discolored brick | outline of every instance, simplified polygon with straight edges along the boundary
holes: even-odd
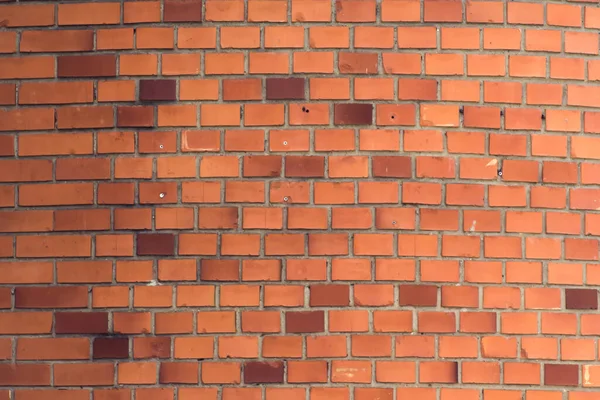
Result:
[[[577,386],[579,383],[579,366],[571,364],[567,365],[555,364],[545,364],[544,369],[544,384],[548,386]]]
[[[164,0],[163,19],[164,22],[202,22],[202,0]]]
[[[167,79],[153,80],[145,79],[139,81],[139,100],[143,102],[170,101],[176,101],[177,97],[176,80],[172,79]]]
[[[55,315],[55,319],[54,332],[57,334],[104,334],[108,333],[108,312],[57,312]]]
[[[305,99],[305,78],[266,78],[266,96],[267,100],[301,100]]]
[[[315,333],[324,332],[324,328],[325,316],[324,311],[299,311],[297,312],[287,312],[285,316],[286,322],[286,333]]]
[[[125,359],[129,358],[129,339],[125,337],[121,337],[117,338],[96,338],[93,343],[93,359]]]
[[[116,56],[113,54],[108,54],[106,55],[84,55],[62,56],[57,56],[57,72],[59,78],[96,77],[116,77]]]
[[[598,289],[565,289],[565,303],[566,309],[571,310],[598,310]]]
[[[312,285],[310,288],[310,306],[317,307],[332,307],[338,306],[340,307],[349,305],[349,299],[350,287],[346,285],[329,284],[331,285]]]
[[[412,178],[412,161],[410,157],[402,156],[374,156],[372,159],[372,172],[374,177],[395,178]]]
[[[280,361],[276,361],[274,362],[246,362],[243,367],[244,383],[249,384],[274,383],[284,383],[284,364]]]
[[[175,254],[175,236],[172,234],[137,234],[137,255],[140,256],[154,256],[152,255],[168,256]]]
[[[429,307],[433,307],[437,306],[438,290],[438,286],[426,285],[399,285],[399,305],[402,306]]]
[[[285,160],[285,177],[324,177],[325,171],[325,158],[321,156],[287,156]]]
[[[334,107],[334,123],[337,125],[371,125],[373,122],[373,104],[336,104]]]
[[[150,127],[154,126],[154,108],[146,106],[119,106],[117,109],[117,127]]]

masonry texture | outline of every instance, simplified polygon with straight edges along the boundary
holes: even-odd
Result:
[[[600,5],[595,1],[311,0],[0,1],[0,400],[600,400],[600,315],[598,311],[600,212]]]

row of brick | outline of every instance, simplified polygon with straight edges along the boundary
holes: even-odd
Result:
[[[590,60],[553,57],[544,55],[526,55],[450,53],[428,52],[424,54],[413,52],[345,52],[324,51],[268,52],[262,51],[246,52],[234,51],[230,52],[217,52],[173,54],[161,54],[163,75],[199,75],[202,70],[205,76],[218,75],[283,75],[291,73],[320,75],[324,74],[369,76],[378,74],[393,75],[460,76],[495,78],[504,77],[543,80],[552,74],[554,79],[585,80],[581,75],[583,65],[588,64],[588,80],[598,80],[598,62]],[[158,54],[118,54],[107,53],[90,55],[34,55],[22,57],[0,57],[0,79],[7,80],[67,78],[77,78],[157,75],[158,71]],[[575,98],[566,104],[576,106],[593,106],[586,103],[578,104],[582,95],[578,90],[592,95],[599,88],[591,86],[572,86]],[[549,60],[554,60],[553,65],[548,68]],[[549,51],[545,47],[539,51]],[[598,48],[597,42],[593,45]],[[572,68],[570,72],[564,71]]]
[[[562,106],[565,89],[562,83],[532,83],[489,81],[446,79],[439,80],[433,79],[393,78],[337,77],[333,78],[266,78],[263,85],[263,78],[205,79],[179,79],[179,90],[176,81],[171,79],[155,80],[143,79],[139,81],[139,96],[136,87],[136,81],[130,80],[106,81],[77,81],[0,83],[0,104],[6,106],[21,105],[88,104],[95,102],[134,102],[138,98],[143,101],[175,101],[178,96],[181,101],[199,100],[212,101],[252,101],[294,99],[327,100],[393,100],[440,101],[449,102],[459,101],[478,102],[483,99],[486,103],[521,104],[525,101],[530,106]],[[564,59],[564,72],[551,72],[551,77],[565,79],[585,79],[583,62],[572,63],[569,59]],[[586,111],[585,123],[590,124],[597,113]],[[551,117],[559,111],[551,107],[548,111]],[[163,91],[151,90],[163,86]],[[592,77],[591,63],[588,76]],[[98,91],[94,96],[95,85]],[[552,61],[551,66],[558,64]]]
[[[55,364],[51,366],[46,364],[23,364],[15,366],[0,364],[0,386],[111,386],[115,384],[115,375],[117,385],[189,384],[223,384],[240,383],[249,384],[306,383],[380,383],[414,383],[429,384],[436,383],[455,384],[459,383],[474,384],[536,385],[555,386],[581,386],[588,388],[600,386],[600,366],[594,365],[560,364],[552,363],[545,364],[504,362],[502,374],[500,363],[469,361],[456,362],[452,361],[421,361],[418,366],[418,373],[414,362],[400,361],[390,361],[334,360],[329,363],[325,361],[247,361],[242,364],[234,362],[221,363],[201,362],[121,362],[116,365],[108,362]],[[542,382],[541,370],[545,374]]]
[[[600,145],[600,140],[593,135],[525,134],[514,132],[509,134],[477,131],[450,130],[446,132],[434,129],[414,130],[341,128],[337,129],[317,128],[312,132],[308,129],[267,129],[248,129],[202,130],[165,131],[161,130],[117,131],[54,133],[0,134],[0,157],[69,156],[100,154],[154,154],[193,153],[243,152],[250,156],[263,155],[252,153],[340,152],[370,152],[356,158],[360,160],[367,155],[374,156],[373,160],[385,160],[376,153],[383,152],[392,153],[402,151],[404,155],[388,154],[388,161],[395,160],[402,165],[413,164],[405,155],[415,156],[419,153],[439,153],[523,157],[540,158],[545,157],[583,159],[598,159],[598,152],[593,150]],[[597,164],[581,162],[581,184],[589,184],[598,182],[595,171]],[[586,133],[600,133],[600,114],[585,112],[584,117]],[[493,158],[474,158],[466,163],[482,162],[476,168],[481,168],[488,164],[487,170],[496,163]],[[566,183],[573,183],[572,176],[576,175],[576,163],[564,163],[564,169],[568,171]],[[123,160],[116,159],[116,164],[132,162],[144,170],[151,160],[140,156],[141,161]],[[136,177],[135,173],[126,174],[124,170],[122,176]],[[16,161],[0,160],[7,165]],[[508,165],[514,162],[512,158],[505,161]],[[217,160],[217,158],[204,156],[204,159]],[[27,169],[27,162],[18,167]],[[147,172],[138,178],[148,178]],[[558,165],[547,162],[546,166]]]
[[[114,159],[114,168],[111,157],[80,158],[72,157],[49,160],[0,159],[0,183],[17,183],[80,180],[136,179],[211,178],[288,178],[337,179],[352,178],[360,180],[369,178],[430,179],[451,179],[538,183],[573,184],[596,184],[597,164],[557,161],[547,161],[470,157],[454,157],[419,155],[414,157],[404,156],[333,155],[327,156],[313,155],[309,156],[291,155],[251,155],[240,157],[233,155],[206,155],[200,156],[156,157],[156,175],[154,171],[155,159],[150,157],[119,157]],[[596,146],[600,146],[600,139],[589,137],[573,137],[571,141],[571,156],[576,159],[599,159]],[[36,142],[37,136],[22,136],[19,141],[22,145],[19,150],[20,156],[34,155],[43,143]],[[151,149],[158,144],[151,139],[144,143],[141,137],[137,148]],[[519,137],[505,137],[496,145],[501,146],[502,142],[518,144]],[[385,133],[377,133],[376,136],[386,138]],[[516,148],[511,151],[516,154],[522,149]],[[396,135],[392,132],[388,137],[392,140]],[[402,182],[409,188],[411,182]],[[69,139],[72,135],[65,135],[64,139]],[[288,146],[284,139],[283,147]],[[82,142],[82,148],[87,144]]]
[[[354,207],[328,208],[296,207],[286,209],[277,207],[245,207],[241,209],[234,207],[201,207],[196,211],[195,207],[164,207],[157,208],[141,207],[137,208],[118,208],[113,211],[107,208],[91,210],[36,210],[0,211],[0,232],[7,233],[30,232],[77,231],[134,230],[191,230],[197,228],[201,230],[282,230],[365,230],[374,228],[384,230],[453,231],[476,233],[489,232],[554,234],[567,235],[598,235],[600,231],[600,215],[547,211],[516,211],[439,209],[435,208],[380,208]]]
[[[330,307],[387,307],[391,306],[428,308],[433,307],[449,307],[495,309],[533,309],[598,310],[598,297],[596,289],[571,288],[564,289],[564,303],[561,288],[528,288],[524,290],[524,302],[521,289],[517,287],[503,287],[489,286],[482,289],[476,286],[438,286],[427,284],[402,284],[397,286],[390,284],[360,284],[352,285],[338,283],[334,284],[313,284],[308,287],[308,304],[311,308]],[[178,286],[175,303],[173,286],[134,286],[132,291],[129,286],[97,286],[91,291],[92,307],[124,308],[130,306],[130,292],[133,299],[133,307],[137,308],[182,306],[215,305],[215,286],[207,286],[196,289],[192,286]],[[64,308],[87,308],[90,304],[88,286],[77,286],[31,287],[17,287],[14,291],[14,308],[19,309]],[[222,307],[243,307],[260,306],[261,286],[249,284],[244,286],[231,284],[219,286],[218,305]],[[267,281],[281,280],[279,262],[246,263],[242,271],[246,281],[258,281],[263,278]],[[295,297],[295,307],[304,306],[304,291],[297,286],[277,287],[265,285],[264,302],[266,306],[277,304],[282,293]],[[253,320],[252,315],[242,314],[242,331],[280,332],[280,311],[254,313],[256,319],[264,318],[264,326],[255,326],[251,321],[252,330],[244,329],[246,319]],[[238,271],[230,268],[224,271],[207,268],[203,265],[200,278],[206,281],[229,281]],[[187,263],[187,270],[179,271],[174,269],[185,263],[172,263],[170,271],[163,266],[159,275],[187,276],[187,280],[195,280],[197,275],[194,263]],[[77,275],[72,269],[82,265],[74,263],[62,263],[56,268],[59,276]],[[93,283],[111,282],[112,269],[97,269],[98,278]],[[3,270],[20,266],[20,264],[0,264]],[[191,295],[203,295],[198,299],[190,300]],[[42,275],[37,283],[45,283]],[[77,279],[66,283],[82,283]],[[31,266],[29,272],[36,272]],[[286,298],[291,304],[292,298]]]
[[[567,188],[538,186],[516,186],[448,183],[444,185],[431,182],[359,182],[271,182],[270,189],[265,191],[265,181],[231,181],[225,182],[224,202],[229,203],[250,203],[263,204],[269,199],[270,203],[295,204],[307,204],[314,201],[314,205],[389,204],[404,204],[439,205],[443,203],[449,206],[501,207],[563,209],[598,211],[598,188]],[[181,185],[181,203],[217,204],[222,202],[221,190],[223,186],[220,181],[181,182],[165,181],[161,182],[117,183],[98,183],[98,196],[94,194],[95,183],[21,184],[18,189],[19,201],[15,201],[15,186],[0,186],[0,207],[28,206],[107,205],[146,205],[177,204]],[[312,186],[315,194],[309,194]],[[402,196],[398,195],[402,185]],[[397,229],[393,225],[386,229]],[[137,197],[135,187],[139,187]]]
[[[381,234],[356,233],[352,235],[353,241],[351,246],[349,233],[268,233],[264,235],[264,247],[261,243],[261,234],[211,233],[138,233],[136,239],[136,244],[134,252],[134,234],[98,234],[94,237],[87,235],[16,236],[16,246],[13,245],[13,236],[0,236],[0,256],[12,257],[14,247],[16,256],[26,258],[89,257],[93,254],[99,257],[131,257],[135,254],[139,256],[199,256],[260,256],[263,251],[266,256],[294,255],[299,256],[346,256],[351,252],[357,256],[403,256],[436,257],[440,255],[448,257],[488,258],[514,259],[581,260],[599,260],[599,239],[538,237],[502,236],[484,236],[482,241],[480,235],[441,235],[441,253],[439,247],[440,239],[437,235],[423,234]],[[357,269],[362,270],[361,279],[371,280],[370,260],[364,259],[347,275],[340,270],[340,276],[356,276]],[[92,253],[92,242],[95,246]]]
[[[4,285],[67,284],[79,283],[96,284],[116,282],[120,284],[149,284],[158,280],[165,284],[176,282],[205,281],[205,285],[195,291],[189,286],[180,286],[177,290],[178,296],[189,295],[184,305],[193,306],[214,306],[215,287],[207,284],[218,282],[254,282],[262,280],[281,283],[284,272],[289,285],[268,285],[264,287],[265,306],[302,307],[306,304],[302,283],[307,282],[320,283],[328,280],[328,276],[332,276],[331,281],[373,281],[378,284],[403,282],[410,287],[409,282],[419,281],[430,290],[433,284],[463,282],[470,287],[443,290],[447,293],[454,291],[468,293],[471,297],[465,305],[473,304],[477,288],[468,285],[486,284],[490,285],[501,284],[510,285],[523,284],[552,286],[546,289],[525,287],[524,308],[555,309],[561,306],[561,289],[555,286],[594,286],[600,284],[600,265],[551,261],[544,264],[540,261],[506,261],[444,260],[375,258],[371,279],[364,279],[364,268],[372,261],[361,259],[333,259],[329,269],[326,259],[292,259],[286,259],[284,268],[280,259],[204,259],[199,261],[195,259],[158,259],[156,267],[153,260],[98,260],[56,261],[56,269],[51,261],[25,261],[3,260],[0,264],[1,275],[0,283]],[[361,303],[376,303],[378,295],[369,300],[367,295],[380,288],[387,297],[394,293],[393,286],[362,286],[372,283],[355,283],[351,292],[359,294]],[[516,297],[515,286],[500,290],[495,287],[487,290],[487,294],[500,293],[519,307],[521,303]],[[114,290],[120,292],[120,304],[128,304],[127,285]],[[340,269],[358,267],[354,277],[340,276]],[[92,288],[92,299],[97,293],[110,292],[111,288]],[[195,301],[190,300],[192,295],[197,297]]]
[[[307,47],[315,49],[435,49],[439,46],[443,50],[504,50],[594,55],[598,54],[598,33],[553,29],[443,27],[438,31],[435,26],[411,27],[373,26],[315,26],[307,28],[295,25],[258,27],[246,26],[220,26],[218,32],[216,27],[146,27],[87,30],[28,30],[21,33],[14,31],[0,32],[1,53],[32,53],[79,52],[117,50],[198,49],[213,50],[218,47],[222,50],[233,49],[271,49],[284,48],[303,49]],[[340,59],[349,57],[347,53],[340,53]],[[307,31],[308,41],[304,38]]]
[[[476,335],[500,333],[504,335],[544,335],[548,343],[554,343],[548,335],[585,336],[598,336],[600,317],[597,312],[583,313],[516,311],[509,312],[481,311],[418,311],[389,309],[383,310],[351,309],[339,310],[286,311],[282,328],[280,311],[245,311],[248,333],[277,333],[285,331],[289,334],[344,333],[398,333],[398,340],[411,342],[409,348],[420,349],[415,353],[402,353],[402,357],[432,357],[430,350],[421,350],[427,342],[432,345],[435,336],[422,336],[426,333],[439,335],[460,333],[472,338]],[[126,335],[147,335],[151,333],[162,335],[185,334],[234,334],[242,329],[236,327],[236,312],[232,310],[185,312],[114,311],[110,313],[105,311],[79,312],[55,312],[53,326],[53,313],[37,311],[0,312],[0,320],[4,323],[0,328],[0,334],[5,335],[105,335],[109,334]],[[246,352],[248,341],[258,343],[258,337],[244,337],[227,338],[230,343],[237,343],[236,348]],[[500,344],[507,339],[497,336],[491,340],[499,350],[493,358],[509,358]],[[547,359],[531,348],[535,359]],[[188,303],[201,302],[192,298]],[[199,290],[197,285],[189,290]],[[230,291],[233,301],[235,295]]]
[[[427,361],[437,355],[446,359],[468,359],[500,360],[512,363],[519,358],[522,363],[528,360],[596,361],[596,338],[523,337],[519,342],[516,337],[490,336],[475,337],[463,335],[439,336],[437,341],[430,335],[392,337],[384,334],[353,334],[349,336],[342,335],[320,336],[294,336],[266,335],[260,338],[256,336],[154,336],[77,338],[73,337],[35,338],[0,338],[0,360],[54,361],[117,359],[121,360],[130,358],[134,360],[153,359],[235,359],[276,358],[299,359],[305,354],[308,359],[323,358],[369,357],[402,359],[419,357]],[[164,332],[185,334],[192,331],[191,322],[187,328],[182,317],[177,329],[169,329],[165,326],[166,318],[157,318],[157,334]],[[407,370],[414,369],[416,362],[412,361],[403,361]],[[384,367],[389,361],[377,361],[375,365]],[[243,332],[254,332],[250,328]]]
[[[576,4],[547,4],[528,2],[475,1],[464,4],[459,1],[423,1],[423,11],[419,0],[383,0],[378,8],[377,0],[292,0],[290,5],[287,0],[248,0],[229,0],[225,2],[217,0],[166,0],[161,13],[161,1],[154,1],[142,4],[127,0],[124,4],[107,2],[51,5],[6,5],[2,7],[8,17],[7,27],[30,26],[48,26],[99,25],[141,23],[220,22],[277,23],[290,21],[295,22],[358,23],[391,22],[417,23],[421,22],[444,23],[455,23],[459,22],[493,24],[519,24],[544,25],[600,29],[600,13],[596,7]],[[580,0],[584,4],[590,1]]]

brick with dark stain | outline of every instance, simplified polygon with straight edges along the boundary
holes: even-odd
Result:
[[[568,365],[564,364],[546,364],[544,367],[544,384],[548,386],[578,386],[579,382],[579,366],[571,364]]]
[[[133,357],[136,359],[161,358],[169,358],[171,354],[171,337],[137,337],[133,339]]]
[[[571,310],[598,310],[598,289],[565,289],[566,309]]]
[[[93,359],[127,359],[129,356],[129,339],[125,337],[121,337],[119,338],[96,338],[93,343]]]
[[[336,104],[334,107],[334,121],[336,125],[371,125],[373,121],[373,104]]]
[[[108,54],[106,55],[59,56],[57,59],[57,70],[59,78],[94,77],[116,77],[116,56],[112,54]]]
[[[244,383],[249,384],[276,383],[284,383],[284,365],[282,361],[264,362],[253,361],[244,363]]]
[[[315,333],[324,332],[324,326],[325,318],[324,311],[299,311],[297,312],[287,312],[285,316],[286,320],[286,333]]]
[[[305,99],[305,78],[266,78],[266,96],[267,100],[301,100]]]
[[[340,307],[349,305],[349,285],[335,284],[324,284],[322,285],[314,285],[310,286],[310,306],[315,307],[321,307],[334,306]]]
[[[372,172],[374,177],[399,178],[412,178],[412,165],[410,157],[402,156],[374,156],[372,159]]]
[[[144,80],[140,80],[139,87],[139,100],[144,102],[167,101],[176,101],[176,80],[172,79],[146,79]]]
[[[56,334],[104,334],[108,333],[108,313],[104,312],[56,312],[55,317],[55,325],[54,329]]]
[[[175,254],[175,236],[172,234],[137,234],[137,256],[170,256]]]
[[[117,127],[154,127],[154,107],[148,106],[119,106],[117,109]]]
[[[287,156],[285,160],[286,165],[285,168],[285,177],[311,177],[315,178],[320,177],[324,177],[325,171],[325,158],[322,156]]]
[[[275,177],[281,175],[282,165],[282,156],[274,155],[254,155],[250,156],[244,156],[243,161],[243,177]]]
[[[163,22],[202,22],[202,0],[165,0],[163,14]]]

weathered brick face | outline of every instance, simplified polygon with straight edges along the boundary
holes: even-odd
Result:
[[[599,241],[600,231],[600,7],[595,0],[157,0],[46,1],[0,0],[0,400],[218,400],[598,400],[600,387]]]

